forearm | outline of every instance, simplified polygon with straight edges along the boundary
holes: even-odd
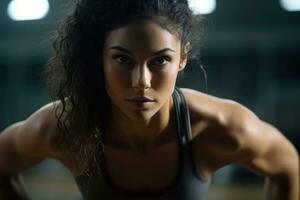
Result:
[[[267,178],[266,183],[266,200],[300,200],[299,195],[299,173],[300,172],[296,173],[294,177],[289,177],[285,176],[274,178]]]
[[[13,145],[13,141],[12,139],[15,133],[23,122],[18,122],[13,124],[0,132],[0,200],[27,200],[25,189],[24,190],[22,179],[20,175],[18,175],[19,171],[20,164],[19,160],[21,160],[19,155],[15,151],[11,151]]]
[[[25,191],[22,180],[20,176],[21,175],[8,176],[10,175],[0,175],[0,199],[3,200],[28,200],[28,198]]]
[[[19,154],[16,149],[15,142],[15,136],[18,131],[19,127],[23,123],[20,122],[13,124],[2,131],[0,133],[0,175],[3,179],[3,174],[17,174],[21,171],[19,169],[20,165],[20,161],[22,160]]]

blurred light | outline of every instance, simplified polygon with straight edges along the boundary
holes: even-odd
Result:
[[[300,11],[300,0],[280,0],[279,2],[282,8],[287,11]]]
[[[209,14],[213,12],[215,10],[216,6],[216,0],[189,0],[189,3],[190,7],[194,13],[195,14]]]
[[[49,9],[49,4],[48,0],[14,0],[9,3],[7,11],[9,16],[12,20],[18,21],[35,20],[41,19],[45,17],[48,13]]]

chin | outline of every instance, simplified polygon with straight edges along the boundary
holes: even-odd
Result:
[[[142,110],[137,111],[132,111],[126,115],[128,116],[128,117],[134,121],[140,122],[141,123],[145,123],[151,120],[151,119],[154,115],[153,111],[149,110]]]

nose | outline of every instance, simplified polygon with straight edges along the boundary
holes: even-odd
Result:
[[[150,88],[151,86],[151,73],[147,66],[142,66],[136,66],[133,71],[132,74],[132,87],[140,90],[144,90]]]

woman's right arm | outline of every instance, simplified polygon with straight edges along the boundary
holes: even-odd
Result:
[[[52,104],[48,104],[34,113],[25,120],[12,125],[3,130],[0,135],[0,198],[9,199],[25,199],[18,177],[18,173],[35,165],[48,157],[55,157],[55,154],[51,147],[50,143],[51,139],[56,131],[54,112],[53,106]],[[11,198],[13,194],[15,198]]]

